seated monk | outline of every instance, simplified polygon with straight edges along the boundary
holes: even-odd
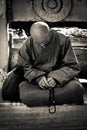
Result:
[[[24,75],[25,81],[21,82],[19,86],[19,90],[20,96],[21,101],[28,106],[37,106],[48,105],[49,95],[49,90],[50,88],[54,88],[54,89],[56,104],[60,105],[63,104],[75,104],[79,105],[84,104],[83,96],[84,94],[84,89],[82,85],[80,83],[77,78],[79,76],[77,76],[80,71],[79,63],[78,62],[74,52],[73,51],[69,38],[61,34],[56,31],[49,28],[48,24],[47,23],[38,21],[40,22],[36,22],[31,26],[30,31],[30,35],[18,52],[18,65],[22,65],[24,70]]]

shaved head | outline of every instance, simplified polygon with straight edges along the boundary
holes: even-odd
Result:
[[[37,22],[33,24],[30,29],[30,33],[34,41],[34,42],[38,43],[42,43],[42,42],[46,41],[49,36],[49,32],[50,30],[48,24],[47,24],[44,22]]]

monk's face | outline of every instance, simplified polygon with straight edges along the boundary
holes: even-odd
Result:
[[[50,32],[48,28],[47,27],[47,26],[40,24],[42,25],[36,24],[38,25],[33,25],[33,27],[31,29],[31,35],[33,39],[34,43],[41,44],[39,45],[44,45],[49,42],[50,36]]]

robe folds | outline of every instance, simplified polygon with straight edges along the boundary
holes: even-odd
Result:
[[[30,82],[31,82],[37,79],[41,76],[45,75],[45,76],[54,78],[57,82],[59,86],[61,86],[66,83],[72,79],[77,76],[80,71],[79,63],[78,62],[74,52],[73,51],[71,44],[70,39],[62,34],[61,34],[54,30],[51,30],[50,32],[51,36],[50,41],[46,44],[44,48],[40,48],[42,47],[38,44],[34,43],[32,38],[31,36],[24,42],[23,46],[19,49],[18,56],[18,64],[23,66],[24,70],[24,78]]]

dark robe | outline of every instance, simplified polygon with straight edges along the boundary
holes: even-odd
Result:
[[[51,36],[50,40],[45,46],[45,48],[41,48],[41,46],[37,44],[34,43],[32,38],[31,36],[28,38],[20,49],[19,51],[18,64],[23,66],[24,70],[24,75],[25,79],[29,81],[30,82],[34,81],[40,77],[40,76],[45,75],[48,77],[50,77],[54,78],[57,82],[59,86],[60,86],[66,83],[70,80],[77,76],[80,71],[79,65],[75,55],[72,48],[69,38],[53,30],[51,30]]]

